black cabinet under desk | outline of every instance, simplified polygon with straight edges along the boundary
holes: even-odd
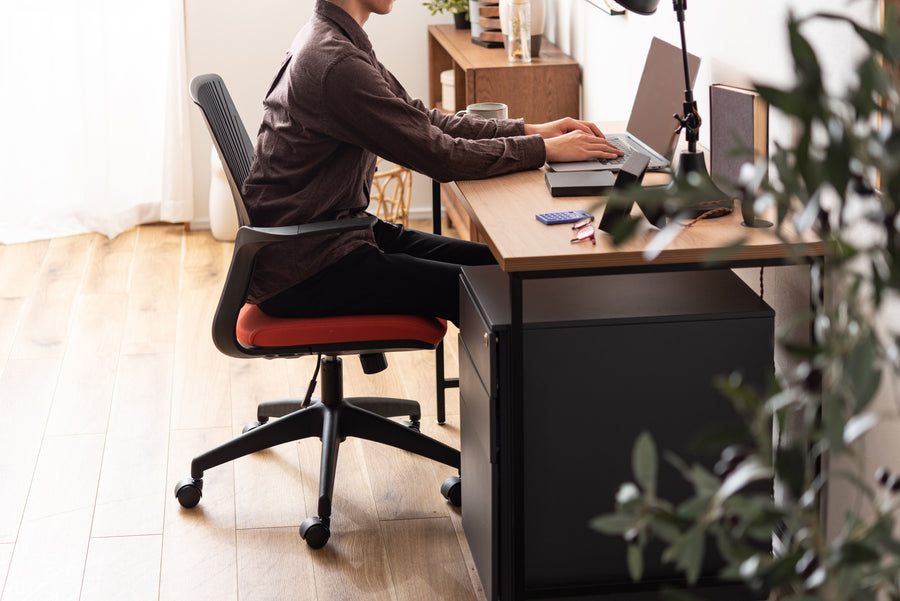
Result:
[[[462,274],[460,340],[460,421],[462,464],[462,520],[469,546],[488,599],[596,599],[634,601],[657,599],[660,586],[681,587],[684,581],[670,565],[645,557],[645,580],[634,584],[628,575],[625,541],[590,529],[589,519],[614,510],[616,492],[621,483],[632,480],[631,449],[638,434],[650,431],[661,454],[666,450],[711,466],[717,457],[691,450],[691,441],[711,427],[735,425],[738,419],[729,400],[716,389],[715,379],[737,371],[760,392],[766,388],[773,374],[774,311],[729,270],[676,272],[525,280],[523,290],[524,399],[520,412],[521,453],[513,453],[508,441],[509,292],[508,276],[497,267],[465,267]],[[745,590],[713,579],[719,564],[713,556],[705,567],[695,594],[712,599],[734,600],[753,597]],[[660,496],[675,500],[688,497],[690,488],[675,470],[661,459],[659,474]],[[509,503],[514,490],[521,492],[521,504]],[[521,515],[511,515],[510,507],[521,507]]]

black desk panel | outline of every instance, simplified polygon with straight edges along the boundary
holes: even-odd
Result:
[[[632,480],[631,449],[639,432],[650,430],[659,448],[711,466],[717,456],[692,450],[689,443],[705,428],[737,423],[731,403],[715,389],[714,378],[738,371],[760,391],[773,375],[774,311],[730,271],[724,270],[525,280],[524,285],[524,394],[521,429],[524,453],[511,461],[522,470],[504,470],[500,456],[511,447],[504,442],[511,435],[507,421],[509,349],[508,276],[497,267],[464,268],[461,291],[460,371],[463,526],[488,598],[508,600],[500,583],[509,581],[511,572],[524,580],[525,599],[656,599],[659,585],[679,586],[681,582],[671,565],[661,565],[647,554],[644,582],[632,583],[628,575],[624,541],[595,532],[586,525],[591,518],[613,510],[616,491],[621,483]],[[708,597],[733,600],[750,597],[746,591],[714,581],[720,562],[711,555],[700,579]],[[674,468],[661,460],[659,490],[666,499],[684,498],[691,490]],[[524,492],[523,515],[509,515],[507,499],[519,485]],[[525,474],[522,483],[511,482],[515,472]]]

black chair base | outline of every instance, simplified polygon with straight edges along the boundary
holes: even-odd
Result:
[[[186,508],[195,507],[201,498],[203,474],[206,470],[255,452],[285,443],[315,436],[322,439],[318,507],[318,516],[304,520],[300,533],[311,547],[319,548],[328,541],[334,481],[339,445],[347,437],[357,437],[396,447],[459,469],[460,465],[460,451],[418,432],[420,410],[418,402],[402,399],[370,397],[343,398],[341,380],[341,358],[332,356],[321,358],[322,398],[302,408],[299,399],[264,402],[258,406],[259,425],[251,423],[240,436],[194,458],[191,465],[191,477],[177,483],[175,493],[179,503]],[[455,505],[459,504],[458,479],[453,478],[457,487],[446,483],[441,492]],[[411,420],[405,425],[385,418],[409,414]],[[270,422],[269,417],[279,418]]]

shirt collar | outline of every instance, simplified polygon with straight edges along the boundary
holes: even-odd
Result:
[[[372,48],[371,42],[363,29],[348,13],[338,6],[327,0],[316,0],[315,13],[335,23],[338,27],[344,31],[354,45],[367,53],[371,52]]]

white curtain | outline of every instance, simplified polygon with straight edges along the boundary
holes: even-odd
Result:
[[[0,243],[13,243],[96,231],[111,238],[137,224],[155,221],[186,221],[192,217],[192,186],[187,102],[183,0],[4,0],[0,6]]]

